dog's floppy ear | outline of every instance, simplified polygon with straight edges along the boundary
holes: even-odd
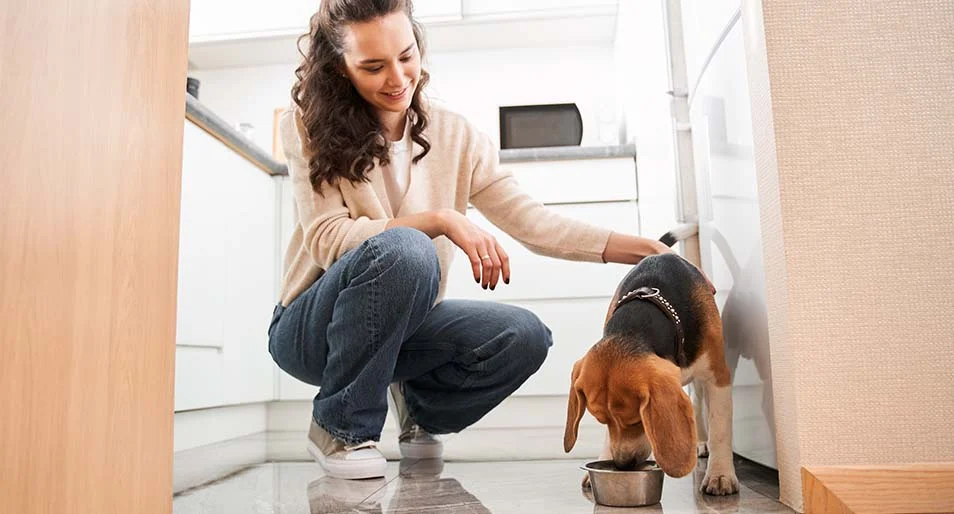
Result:
[[[647,381],[640,389],[640,413],[646,434],[649,439],[657,463],[664,472],[673,477],[681,477],[690,473],[695,467],[697,458],[696,433],[693,408],[689,398],[682,389],[679,380],[679,369],[671,362],[660,359],[653,359],[654,372],[645,377]]]
[[[564,449],[566,453],[570,452],[574,446],[578,435],[578,427],[586,407],[586,400],[582,389],[577,383],[585,357],[575,363],[572,371],[564,439]]]

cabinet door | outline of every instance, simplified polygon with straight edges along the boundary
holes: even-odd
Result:
[[[616,8],[618,0],[523,0],[516,2],[509,0],[463,0],[463,11],[465,16],[489,16],[510,14],[528,17],[545,15],[549,12],[560,12],[574,9],[599,8]]]
[[[637,176],[634,157],[625,157],[604,159],[502,163],[502,167],[511,171],[523,190],[535,199],[546,204],[559,203],[621,202],[637,200]]]
[[[190,10],[190,42],[230,39],[239,39],[267,35],[271,33],[304,33],[308,28],[310,17],[318,9],[318,2],[302,0],[282,0],[274,2],[264,2],[252,0],[192,0]]]
[[[276,295],[276,185],[273,179],[191,123],[186,121],[183,151],[183,168],[178,287],[175,409],[180,410],[271,400],[273,379],[271,359],[267,351],[267,329]]]
[[[319,2],[312,0],[281,0],[273,2],[263,2],[255,0],[193,0],[191,4],[190,35],[190,42],[197,42],[236,39],[248,39],[272,35],[301,34],[307,32],[311,16],[318,10]],[[459,18],[461,11],[460,2],[449,2],[445,0],[416,0],[414,4],[416,18],[422,22],[446,20]]]

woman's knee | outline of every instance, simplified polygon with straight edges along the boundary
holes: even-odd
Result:
[[[286,341],[281,341],[274,337],[270,337],[268,349],[274,363],[282,370],[298,380],[311,385],[320,386],[322,381],[323,370],[323,366],[313,366],[309,367],[307,362],[299,352],[295,352],[290,344]]]
[[[536,315],[529,311],[521,309],[518,315],[514,318],[512,327],[516,332],[516,339],[519,343],[521,350],[520,355],[526,367],[531,367],[535,370],[541,366],[545,360],[549,349],[552,345],[552,332]]]
[[[373,248],[374,258],[380,262],[381,268],[396,271],[403,275],[415,277],[434,278],[439,281],[440,268],[435,246],[431,238],[419,230],[407,227],[397,227],[385,231],[369,239],[366,243]]]

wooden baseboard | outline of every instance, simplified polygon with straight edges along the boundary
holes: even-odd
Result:
[[[802,478],[804,507],[806,514],[907,513],[954,513],[954,463],[917,463],[897,465],[863,466],[802,467]]]

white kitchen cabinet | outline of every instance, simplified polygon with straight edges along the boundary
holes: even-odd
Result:
[[[273,377],[266,332],[275,299],[277,225],[276,220],[276,183],[272,178],[187,120],[184,133],[178,286],[175,406],[176,411],[270,400],[273,392]]]
[[[545,15],[549,12],[558,13],[574,9],[591,9],[609,8],[615,10],[617,6],[618,0],[522,0],[518,2],[510,0],[462,0],[464,17],[471,17],[505,15],[509,14],[525,16],[534,15]]]
[[[611,46],[615,32],[617,7],[616,0],[536,0],[525,2],[479,0],[463,3],[459,0],[416,0],[414,17],[425,26],[428,54],[481,50],[540,47]],[[300,58],[296,44],[298,37],[308,31],[310,17],[318,9],[319,1],[279,0],[271,2],[208,0],[193,0],[191,9],[189,61],[191,68],[200,70],[296,63]]]
[[[319,2],[314,0],[278,0],[270,2],[264,2],[252,0],[192,0],[190,10],[190,42],[199,42],[232,39],[242,39],[304,33],[308,29],[310,17],[318,10]],[[424,22],[459,19],[461,12],[461,5],[459,1],[438,0],[417,0],[414,4],[416,17]]]
[[[263,2],[252,0],[192,0],[190,7],[190,42],[259,36],[294,31],[303,32],[307,29],[311,15],[317,10],[318,3],[312,0],[281,0],[270,2]]]

